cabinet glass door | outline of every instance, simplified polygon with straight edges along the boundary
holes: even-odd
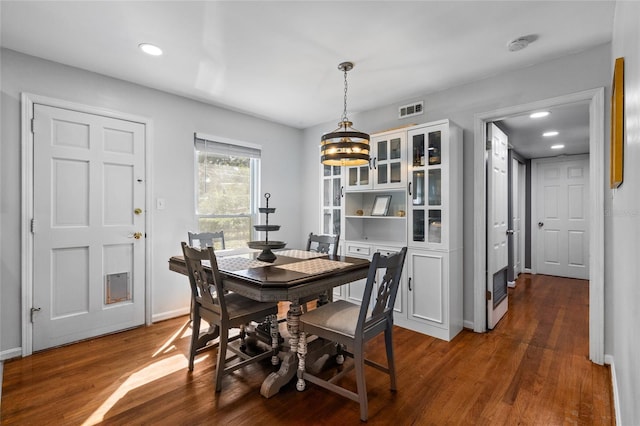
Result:
[[[441,144],[442,132],[438,130],[429,132],[427,136],[428,138],[428,157],[429,159],[427,167],[428,197],[428,206],[429,204],[428,217],[427,242],[438,244],[442,243],[442,197],[441,193],[442,183],[442,160],[441,156],[442,148]]]
[[[341,233],[341,218],[342,188],[341,179],[342,175],[341,167],[337,166],[331,166],[323,165],[323,170],[322,183],[323,187],[322,200],[322,233],[335,235]]]
[[[403,188],[406,182],[406,160],[405,162],[406,137],[404,133],[395,133],[390,135],[380,136],[373,138],[374,153],[372,165],[375,175],[375,181],[373,187],[378,189],[387,188]]]
[[[442,132],[440,131],[428,132],[428,149],[429,165],[437,165],[441,164],[441,140]]]
[[[374,163],[377,173],[377,178],[376,185],[398,184],[403,181],[402,159],[402,139],[398,137],[378,141],[376,147],[377,151],[376,162]]]
[[[442,154],[442,127],[437,126],[413,130],[409,132],[409,151],[411,168],[410,177],[410,183],[411,199],[409,225],[411,229],[409,236],[411,245],[415,247],[425,247],[438,248],[444,242],[443,223],[443,207],[445,194],[442,193],[444,174],[444,168]]]
[[[371,187],[370,168],[368,164],[365,165],[348,167],[347,169],[346,184],[348,189],[365,189]]]

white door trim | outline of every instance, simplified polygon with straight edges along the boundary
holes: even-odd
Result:
[[[604,87],[584,91],[517,106],[513,106],[476,114],[474,118],[474,194],[478,194],[474,199],[474,265],[473,269],[474,283],[474,331],[481,333],[486,331],[486,224],[486,176],[485,169],[486,123],[503,119],[508,116],[524,113],[533,110],[577,102],[589,101],[590,128],[589,133],[589,164],[590,170],[589,183],[592,196],[589,200],[590,230],[589,253],[590,257],[589,288],[589,352],[590,360],[598,364],[604,364],[604,181]]]
[[[539,165],[557,162],[562,162],[574,159],[577,160],[582,159],[586,159],[590,156],[586,154],[580,154],[561,157],[554,157],[537,159],[531,160],[531,225],[530,229],[531,237],[531,274],[538,274],[537,266],[538,264],[538,253],[537,246],[538,242],[537,221],[539,204],[537,199],[538,195],[538,181]],[[589,227],[589,235],[591,235],[591,227]]]
[[[151,195],[153,191],[151,178],[152,174],[152,155],[153,121],[148,118],[67,101],[23,92],[21,96],[21,159],[21,277],[22,299],[22,357],[31,355],[33,351],[33,330],[30,318],[30,313],[33,297],[33,235],[30,228],[34,213],[33,196],[33,135],[31,131],[31,124],[33,117],[33,104],[40,104],[140,123],[145,126],[145,183],[146,187],[145,204],[146,220],[145,231],[146,235],[145,244],[145,320],[146,324],[151,324],[151,273],[150,260],[152,256],[151,232],[152,222]]]

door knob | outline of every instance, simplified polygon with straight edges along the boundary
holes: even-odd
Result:
[[[514,230],[512,229],[508,229],[506,232],[507,235],[512,235],[514,234]]]
[[[134,214],[138,215],[142,214],[143,210],[140,208],[135,208],[134,210]]]
[[[542,222],[538,222],[538,227],[543,227],[544,225],[544,223]]]
[[[132,234],[130,234],[129,233],[128,238],[133,238],[137,240],[138,240],[142,237],[142,233],[140,232],[136,232]]]

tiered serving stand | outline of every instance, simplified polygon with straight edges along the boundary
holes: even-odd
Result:
[[[265,193],[264,197],[266,200],[266,207],[260,207],[258,212],[266,214],[265,225],[254,225],[255,229],[260,232],[265,232],[265,241],[250,241],[247,243],[250,248],[263,250],[257,258],[259,260],[267,262],[274,262],[277,256],[270,250],[283,248],[286,246],[286,242],[278,241],[269,241],[268,235],[270,231],[277,231],[280,229],[280,225],[269,225],[269,214],[274,213],[276,208],[269,208],[269,199],[272,195],[269,193]]]

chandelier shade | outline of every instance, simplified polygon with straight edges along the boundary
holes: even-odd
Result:
[[[351,122],[340,122],[339,127],[335,130],[322,136],[321,143],[321,162],[326,165],[335,166],[351,166],[368,164],[370,159],[369,154],[369,136],[365,133],[357,131],[351,127]]]
[[[369,151],[370,147],[369,143],[370,139],[368,134],[358,131],[352,127],[352,122],[347,119],[347,72],[353,68],[352,62],[343,62],[338,67],[344,74],[344,108],[342,120],[338,125],[337,129],[323,135],[321,139],[321,163],[325,165],[334,166],[354,166],[368,164],[370,160]]]

